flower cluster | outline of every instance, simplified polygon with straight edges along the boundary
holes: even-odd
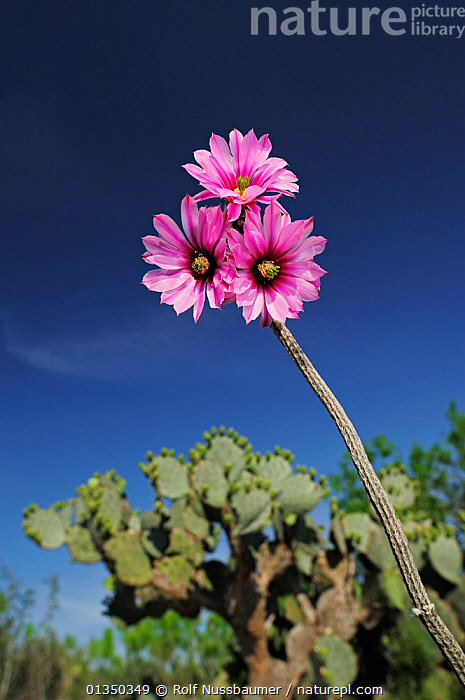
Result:
[[[312,235],[313,219],[293,221],[277,200],[282,194],[291,196],[298,191],[297,178],[287,167],[287,162],[279,158],[270,158],[271,144],[267,134],[258,139],[252,130],[244,136],[237,130],[232,130],[228,144],[222,137],[212,134],[209,151],[201,150],[193,152],[198,165],[190,164],[183,166],[204,189],[192,198],[188,194],[181,202],[182,231],[170,217],[164,214],[154,216],[153,225],[159,235],[142,238],[147,251],[143,256],[145,261],[158,267],[145,275],[142,281],[150,290],[161,292],[161,303],[172,304],[177,314],[193,307],[195,323],[202,312],[206,295],[212,309],[233,301],[243,309],[243,315],[247,323],[261,315],[261,326],[268,326],[274,320],[284,322],[286,318],[296,318],[303,309],[303,301],[317,300],[321,276],[326,272],[314,262],[313,257],[324,250],[326,239]],[[198,208],[197,202],[214,197],[222,199],[225,205]],[[262,218],[259,204],[267,204]]]

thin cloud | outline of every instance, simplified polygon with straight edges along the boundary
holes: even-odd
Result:
[[[73,623],[69,625],[69,629],[74,629],[77,623],[81,627],[86,627],[90,625],[97,625],[101,627],[106,627],[109,623],[109,618],[103,615],[104,608],[98,598],[92,603],[87,600],[71,599],[59,597],[59,611],[56,616],[67,619],[72,618]]]
[[[188,371],[202,370],[207,360],[224,351],[224,332],[228,327],[225,319],[209,319],[207,330],[194,325],[191,318],[182,321],[162,311],[157,316],[156,324],[145,318],[136,324],[133,319],[130,327],[123,330],[103,327],[90,333],[70,337],[60,336],[37,337],[26,328],[7,320],[2,321],[5,349],[10,355],[34,368],[57,374],[95,379],[111,382],[123,383],[169,377],[178,377]]]
[[[97,596],[94,595],[94,601],[76,598],[64,598],[60,596],[59,601],[59,608],[53,621],[53,626],[59,637],[63,637],[69,633],[76,639],[79,644],[86,644],[91,637],[100,637],[106,627],[110,626],[111,622],[108,616],[103,615],[104,607],[100,601],[102,597],[101,590]]]
[[[55,373],[100,379],[108,381],[123,381],[141,373],[136,359],[140,359],[141,352],[137,337],[128,333],[120,332],[105,333],[93,338],[78,338],[74,339],[54,338],[33,341],[20,338],[17,333],[11,333],[11,329],[6,333],[7,339],[7,351],[33,367]]]
[[[56,335],[51,337],[39,338],[30,337],[28,333],[8,322],[3,322],[3,327],[6,349],[9,354],[35,368],[58,374],[90,378],[123,383],[143,376],[150,353],[157,346],[157,352],[167,353],[171,344],[169,337],[160,333],[159,329],[153,330],[148,336],[140,330],[141,326],[137,329],[125,330],[101,329],[89,334],[73,337],[61,337]]]

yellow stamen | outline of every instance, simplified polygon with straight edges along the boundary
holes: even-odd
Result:
[[[199,274],[205,274],[208,270],[210,266],[209,260],[203,255],[199,253],[194,259],[191,266],[194,271]]]
[[[264,260],[257,265],[258,270],[262,277],[266,279],[272,280],[279,274],[280,266],[275,264],[275,262],[271,260]]]

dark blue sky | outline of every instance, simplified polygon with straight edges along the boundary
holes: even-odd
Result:
[[[198,192],[198,184],[179,166],[192,160],[192,151],[207,147],[211,131],[226,136],[232,128],[270,134],[274,156],[284,157],[299,178],[300,192],[295,201],[281,198],[294,219],[315,216],[315,233],[328,239],[326,251],[316,260],[327,270],[319,301],[307,304],[301,318],[288,325],[344,406],[364,440],[383,432],[406,452],[414,439],[427,447],[447,430],[443,413],[452,398],[465,410],[463,297],[464,293],[464,37],[391,36],[376,27],[370,36],[316,36],[250,35],[250,3],[104,0],[55,1],[8,0],[2,4],[1,70],[2,244],[0,367],[2,382],[2,557],[18,577],[43,593],[42,579],[60,573],[63,605],[59,625],[83,638],[98,628],[103,569],[70,563],[66,550],[44,553],[21,533],[21,508],[33,501],[43,506],[68,496],[96,470],[117,469],[127,480],[131,504],[150,508],[151,492],[136,466],[147,450],[168,446],[185,453],[211,424],[233,425],[263,452],[279,444],[295,452],[297,460],[327,474],[336,468],[344,446],[330,420],[269,329],[262,329],[258,321],[246,326],[236,306],[215,312],[206,307],[196,327],[190,310],[179,317],[139,282],[149,268],[142,260],[142,236],[152,234],[151,215],[163,212],[178,220],[181,197]],[[361,0],[322,0],[321,6],[344,8],[361,6]],[[267,0],[282,19],[283,0]],[[406,13],[412,4],[399,0]]]

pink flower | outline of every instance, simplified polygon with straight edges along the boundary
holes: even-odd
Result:
[[[210,150],[198,150],[193,153],[198,165],[188,164],[183,166],[200,184],[204,189],[193,198],[198,201],[216,197],[228,200],[227,212],[229,221],[237,221],[244,207],[258,215],[259,211],[257,202],[267,204],[275,200],[282,194],[290,196],[299,191],[299,187],[296,183],[297,177],[286,168],[287,162],[280,158],[268,158],[272,146],[267,134],[258,139],[252,129],[244,136],[235,128],[229,135],[229,146],[224,138],[212,133],[210,141]]]
[[[164,214],[154,216],[153,222],[159,236],[147,236],[142,239],[147,250],[142,257],[147,263],[157,265],[160,269],[147,272],[142,281],[150,290],[161,292],[161,303],[172,304],[178,315],[193,306],[193,315],[196,323],[203,309],[206,292],[211,308],[219,308],[223,302],[227,303],[235,299],[231,288],[236,273],[226,241],[227,217],[220,207],[203,208],[199,211],[195,200],[187,194],[181,204],[181,215],[184,234],[170,217]]]
[[[272,320],[284,322],[286,318],[297,318],[299,312],[303,310],[303,302],[317,299],[320,286],[319,278],[326,272],[313,261],[313,256],[320,253],[325,249],[326,238],[310,236],[313,226],[313,218],[291,222],[289,214],[282,215],[274,201],[265,210],[262,223],[259,216],[249,212],[245,220],[243,235],[234,229],[228,232],[229,245],[233,254],[238,275],[234,284],[237,304],[243,308],[243,315],[247,323],[261,315],[261,326],[269,326]]]

